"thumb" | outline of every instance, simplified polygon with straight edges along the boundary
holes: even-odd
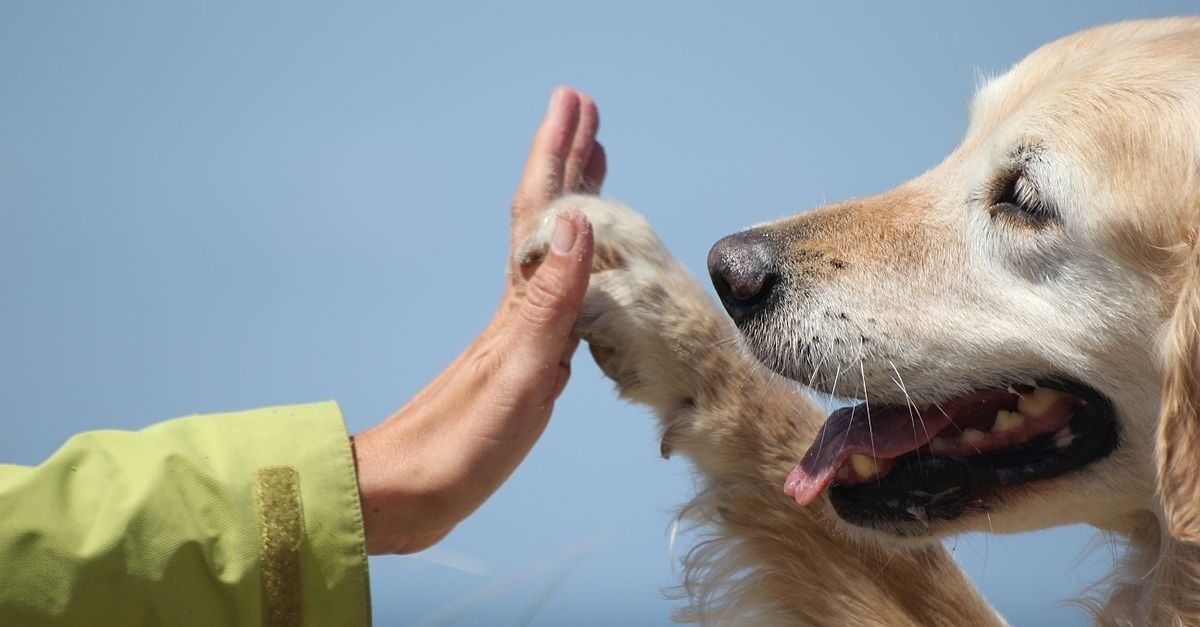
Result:
[[[521,344],[535,353],[529,356],[535,363],[556,364],[570,341],[570,335],[587,289],[591,269],[593,246],[592,226],[582,214],[574,211],[557,214],[549,249],[544,259],[527,284],[525,297],[518,307],[515,332],[519,335]]]

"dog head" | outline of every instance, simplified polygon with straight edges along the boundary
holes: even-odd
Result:
[[[836,396],[857,398],[861,403],[835,412],[788,482],[788,492],[804,504],[826,492],[844,522],[893,536],[933,537],[968,530],[1014,531],[1075,522],[1109,525],[1130,512],[1155,508],[1156,472],[1164,509],[1177,534],[1200,533],[1200,410],[1198,258],[1195,230],[1200,221],[1200,18],[1119,23],[1080,33],[1043,47],[978,91],[965,140],[945,161],[918,178],[876,197],[840,203],[729,236],[715,245],[708,260],[717,291],[757,357],[780,374]]]

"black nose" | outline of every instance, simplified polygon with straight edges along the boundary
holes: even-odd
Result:
[[[734,321],[740,323],[749,319],[767,307],[780,276],[775,264],[777,244],[767,233],[752,230],[737,233],[719,240],[712,248],[708,256],[708,267],[715,288],[725,308]]]

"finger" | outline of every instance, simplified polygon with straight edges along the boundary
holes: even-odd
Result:
[[[583,215],[575,212],[566,212],[558,216],[547,256],[528,283],[524,300],[519,305],[510,331],[519,345],[520,357],[514,361],[531,370],[557,366],[572,340],[571,333],[588,284],[591,266],[593,241],[591,226]]]
[[[561,363],[569,365],[570,362],[581,341],[579,337],[572,335],[569,339],[559,362]]]
[[[581,93],[578,118],[571,145],[565,164],[563,183],[563,189],[567,192],[582,192],[585,169],[588,164],[595,145],[595,139],[599,126],[599,117],[598,110],[593,100],[586,94]]]
[[[601,143],[596,142],[588,162],[584,170],[582,188],[583,193],[595,194],[599,194],[602,188],[607,169],[605,149]]]
[[[576,350],[580,343],[579,337],[571,337],[563,353],[560,358],[554,386],[553,386],[550,398],[555,400],[561,394],[569,379],[571,372],[571,361]]]
[[[567,87],[560,87],[553,93],[546,115],[535,135],[526,164],[524,173],[512,206],[513,238],[516,242],[527,233],[530,223],[544,206],[561,194],[566,160],[570,151],[580,112],[580,98],[577,92]]]

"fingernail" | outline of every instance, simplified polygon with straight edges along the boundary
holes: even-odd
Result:
[[[561,96],[562,92],[563,91],[561,87],[556,87],[552,92],[548,105],[547,110],[548,114],[553,111],[557,102]]]
[[[551,240],[551,247],[554,252],[561,254],[569,252],[573,246],[576,236],[576,228],[574,223],[564,214],[559,214],[556,218],[556,222],[553,234]]]

